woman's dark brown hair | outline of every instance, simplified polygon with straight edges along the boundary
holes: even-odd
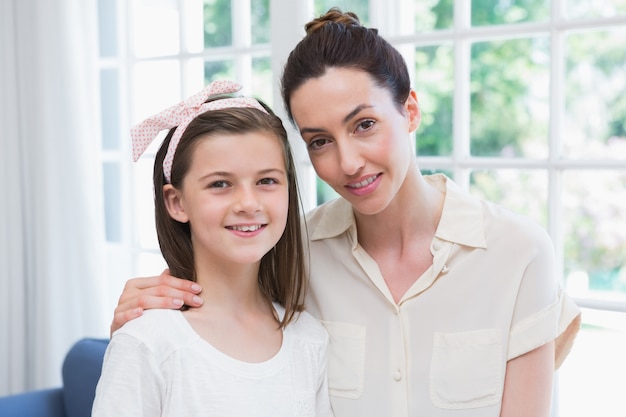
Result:
[[[391,93],[395,104],[401,110],[410,92],[410,79],[406,63],[399,52],[377,33],[376,29],[363,27],[356,14],[349,12],[343,13],[339,8],[331,8],[326,14],[307,23],[305,27],[306,35],[296,46],[290,54],[285,66],[281,82],[282,97],[290,122],[294,121],[291,111],[290,99],[294,91],[309,79],[321,77],[328,68],[350,68],[367,72],[380,87],[388,89]]]
[[[275,136],[282,146],[287,174],[289,199],[288,213],[285,231],[275,246],[261,260],[258,281],[259,287],[268,300],[280,303],[285,309],[285,314],[280,326],[285,326],[295,317],[296,313],[303,310],[303,300],[306,286],[304,262],[304,252],[301,232],[300,205],[295,166],[286,132],[280,119],[265,104],[261,103],[268,113],[252,108],[230,108],[205,112],[190,122],[181,137],[172,161],[171,183],[176,189],[181,189],[183,180],[189,169],[196,146],[201,140],[209,140],[212,135],[221,134],[234,135],[252,132],[264,132]],[[156,230],[161,251],[173,276],[195,281],[196,277],[190,226],[188,223],[181,223],[171,218],[165,205],[163,190],[166,181],[163,172],[163,161],[175,128],[170,130],[156,155],[153,174]]]

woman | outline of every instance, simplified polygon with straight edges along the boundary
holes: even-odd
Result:
[[[329,386],[335,416],[549,416],[553,369],[561,364],[572,343],[580,322],[578,308],[561,292],[555,275],[552,245],[545,232],[530,221],[493,204],[468,197],[446,176],[422,176],[413,155],[410,136],[420,124],[420,112],[416,94],[410,87],[408,71],[401,55],[374,30],[361,26],[356,15],[334,9],[306,25],[307,34],[291,52],[282,77],[282,92],[288,115],[302,135],[317,174],[339,194],[340,198],[317,208],[307,215],[310,256],[310,287],[306,303],[307,310],[322,321],[330,335]],[[147,309],[198,305],[198,288],[165,275],[129,280],[116,310],[112,330]]]

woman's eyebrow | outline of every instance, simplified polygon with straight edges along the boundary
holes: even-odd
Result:
[[[348,123],[351,119],[364,109],[368,108],[372,108],[375,106],[364,104],[359,105],[342,119],[342,124],[344,125]],[[307,133],[320,133],[326,131],[321,128],[300,128],[300,134]]]
[[[352,118],[358,114],[358,113],[367,108],[372,108],[373,106],[365,104],[360,104],[362,105],[358,105],[355,109],[345,116],[342,122],[344,125],[348,123]]]

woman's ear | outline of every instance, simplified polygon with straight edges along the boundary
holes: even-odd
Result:
[[[412,88],[408,97],[405,103],[405,108],[409,117],[409,132],[411,133],[415,132],[418,128],[421,122],[421,113],[417,96],[416,92]]]
[[[180,191],[175,188],[170,184],[163,185],[163,196],[165,205],[168,212],[171,218],[181,223],[187,223],[189,219],[185,210]]]

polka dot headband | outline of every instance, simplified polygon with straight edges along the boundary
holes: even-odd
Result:
[[[255,108],[267,113],[256,99],[245,97],[230,97],[216,100],[206,103],[208,98],[221,95],[234,93],[240,90],[242,86],[232,81],[220,80],[211,83],[202,90],[181,103],[172,106],[147,119],[131,128],[133,159],[135,163],[161,131],[177,127],[170,141],[166,155],[163,162],[163,170],[167,182],[171,183],[171,171],[173,158],[180,139],[188,124],[197,116],[209,111],[230,108],[240,108],[244,107]]]

